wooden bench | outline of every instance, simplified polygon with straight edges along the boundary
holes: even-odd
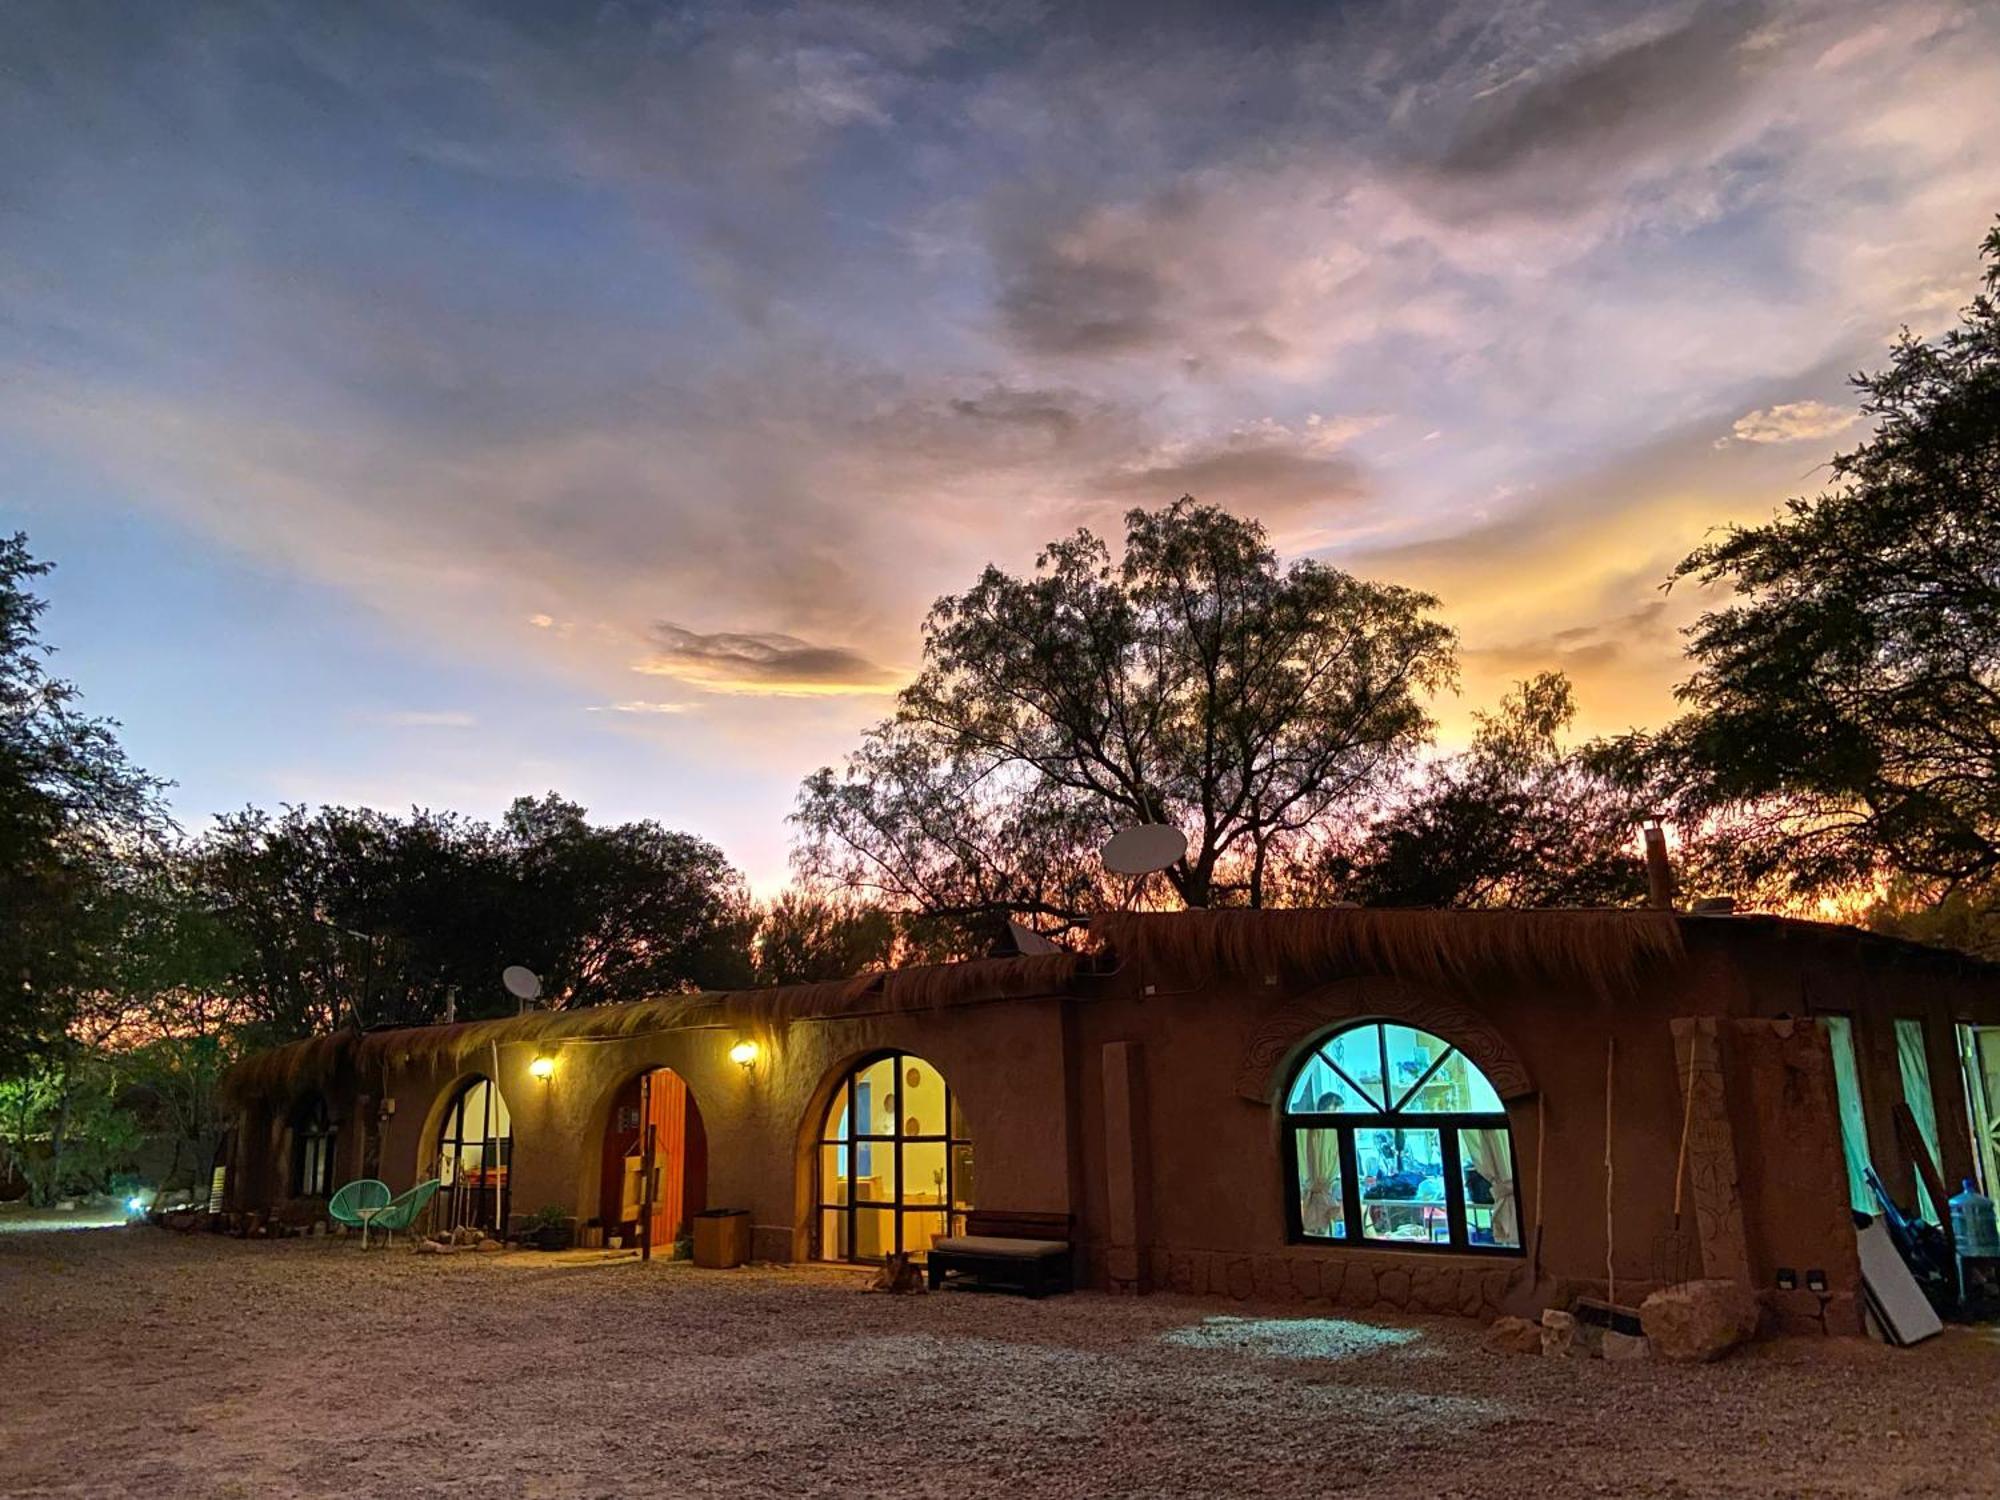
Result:
[[[967,1213],[966,1234],[934,1240],[928,1251],[928,1285],[938,1291],[954,1275],[980,1285],[1015,1289],[1037,1299],[1051,1291],[1072,1291],[1072,1215],[975,1209]]]

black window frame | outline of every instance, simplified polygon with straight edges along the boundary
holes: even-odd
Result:
[[[291,1196],[297,1198],[329,1198],[334,1190],[335,1158],[338,1130],[322,1094],[313,1093],[295,1114]]]
[[[1497,1129],[1505,1133],[1508,1156],[1517,1186],[1521,1171],[1506,1110],[1471,1112],[1403,1111],[1405,1107],[1455,1053],[1484,1078],[1475,1061],[1448,1039],[1390,1016],[1347,1023],[1314,1038],[1287,1074],[1279,1106],[1288,1243],[1349,1249],[1516,1258],[1525,1256],[1526,1233],[1520,1219],[1518,1186],[1515,1197],[1516,1246],[1472,1243],[1468,1232],[1460,1131]],[[1439,1204],[1447,1210],[1447,1242],[1367,1236],[1362,1230],[1364,1208],[1354,1132],[1366,1130],[1434,1130],[1439,1136],[1445,1193],[1442,1199],[1407,1201]],[[1375,1028],[1385,1086],[1389,1077],[1386,1027],[1400,1026],[1443,1044],[1441,1052],[1415,1081],[1394,1098],[1388,1109],[1365,1112],[1292,1111],[1290,1104],[1302,1073],[1316,1057],[1365,1099],[1371,1093],[1321,1050],[1340,1036]],[[1300,1196],[1299,1135],[1310,1130],[1334,1131],[1339,1158],[1342,1223],[1353,1231],[1343,1236],[1312,1234],[1305,1230]]]
[[[440,1123],[435,1158],[435,1176],[442,1177],[442,1164],[448,1153],[453,1159],[453,1184],[446,1194],[449,1203],[445,1210],[454,1228],[466,1225],[489,1228],[504,1236],[511,1222],[512,1164],[511,1108],[507,1108],[508,1126],[507,1134],[492,1134],[500,1107],[506,1107],[496,1080],[484,1074],[472,1074],[456,1089]],[[497,1169],[502,1171],[496,1224],[486,1222],[493,1195],[485,1185],[473,1195],[462,1192],[464,1147],[475,1144],[481,1146],[481,1174]],[[481,1082],[488,1086],[481,1122],[482,1137],[466,1136],[466,1104],[470,1094]]]
[[[825,1110],[814,1148],[814,1237],[817,1259],[859,1264],[880,1264],[880,1258],[855,1255],[857,1213],[891,1214],[894,1222],[893,1253],[905,1253],[904,1216],[944,1214],[946,1235],[960,1233],[970,1206],[957,1203],[957,1157],[959,1148],[972,1149],[971,1135],[952,1133],[958,1115],[949,1078],[926,1058],[897,1049],[873,1053],[856,1062],[848,1071]],[[903,1134],[906,1116],[900,1102],[906,1065],[913,1059],[938,1076],[943,1089],[944,1133]],[[904,1146],[943,1144],[946,1175],[941,1206],[904,1204]],[[857,1087],[862,1075],[885,1061],[889,1059],[899,1101],[892,1117],[893,1133],[858,1133]],[[860,1149],[863,1145],[873,1148],[889,1147],[894,1165],[894,1199],[862,1202],[853,1191]],[[848,1152],[847,1203],[830,1202],[824,1170],[825,1150],[831,1146]],[[847,1254],[836,1256],[826,1242],[826,1216],[830,1211],[842,1214]],[[837,1118],[845,1118],[848,1127],[844,1139],[831,1134]]]

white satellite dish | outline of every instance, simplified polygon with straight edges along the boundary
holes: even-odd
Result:
[[[523,1002],[532,1001],[541,995],[541,982],[535,973],[521,965],[510,965],[503,970],[502,981],[509,993]]]
[[[1010,934],[1016,953],[1024,956],[1054,954],[1063,951],[1053,941],[1017,920],[1010,919],[1008,925]]]
[[[1140,824],[1120,830],[1110,838],[1102,848],[1101,859],[1106,869],[1118,874],[1141,875],[1165,869],[1184,856],[1187,848],[1187,838],[1178,828],[1160,824]]]

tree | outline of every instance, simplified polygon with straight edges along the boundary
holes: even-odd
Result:
[[[1854,377],[1874,432],[1863,445],[1832,460],[1833,485],[1815,498],[1792,500],[1767,524],[1731,529],[1683,560],[1673,577],[1734,589],[1734,602],[1701,615],[1688,637],[1696,674],[1678,690],[1689,711],[1644,748],[1659,801],[1687,827],[1703,827],[1715,858],[1747,887],[1766,883],[1793,897],[1866,887],[1892,876],[1926,900],[1992,887],[2000,877],[2000,428],[2000,227],[1984,240],[1985,286],[1954,329],[1930,343],[1903,332],[1886,371]]]
[[[614,1003],[680,990],[739,987],[752,982],[750,943],[757,922],[746,884],[714,844],[648,820],[607,827],[591,826],[582,807],[551,794],[539,799],[518,798],[503,820],[503,845],[516,883],[512,929],[520,961],[536,968],[553,1003],[565,1006]]]
[[[23,534],[0,538],[0,1059],[20,1063],[58,1042],[77,1004],[99,982],[98,963],[108,941],[107,885],[121,857],[158,840],[167,825],[156,782],[130,764],[118,744],[113,723],[83,714],[75,686],[48,674],[37,627],[46,603],[28,590],[52,566],[31,557]]]
[[[1084,919],[1101,894],[1094,850],[1120,825],[1168,822],[1188,832],[1189,850],[1164,875],[1176,898],[1187,905],[1262,904],[1282,868],[1330,817],[1380,791],[1407,765],[1432,728],[1419,695],[1453,681],[1452,632],[1429,617],[1436,600],[1411,590],[1365,582],[1309,559],[1281,569],[1261,527],[1185,497],[1165,510],[1129,512],[1122,559],[1087,530],[1044,548],[1034,578],[1016,578],[990,565],[967,593],[938,601],[924,625],[924,669],[840,773],[825,768],[806,781],[795,816],[801,872],[905,907],[979,922],[1012,911],[1070,924]]]
[[[1455,907],[1613,906],[1639,904],[1647,895],[1646,867],[1636,848],[1636,817],[1627,789],[1599,763],[1597,747],[1565,750],[1560,739],[1575,717],[1572,689],[1562,674],[1549,671],[1521,683],[1493,715],[1479,714],[1473,744],[1465,754],[1434,761],[1388,815],[1373,825],[1339,874],[1342,893],[1367,905]]]
[[[774,985],[836,980],[890,965],[897,945],[897,927],[893,915],[878,905],[794,889],[782,893],[764,909],[756,940],[756,977],[759,984]]]
[[[749,983],[755,917],[742,880],[712,843],[647,822],[593,826],[582,807],[553,795],[516,800],[499,826],[420,809],[403,818],[370,810],[285,808],[278,816],[251,810],[223,819],[191,855],[197,883],[246,946],[237,987],[267,1038],[280,1041],[345,1025],[417,1024],[511,1013],[517,1003],[499,985],[505,966],[523,964],[543,978],[544,1003],[560,1007],[608,1003],[697,987],[733,987]]]

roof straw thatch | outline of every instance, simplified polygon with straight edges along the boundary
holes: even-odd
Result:
[[[1293,981],[1320,981],[1348,975],[1377,974],[1459,991],[1502,978],[1584,989],[1597,996],[1631,991],[1646,970],[1680,963],[1684,954],[1677,920],[1668,912],[1588,910],[1508,911],[1438,911],[1389,909],[1265,910],[1226,909],[1167,913],[1102,913],[1092,923],[1092,937],[1124,960],[1159,966],[1192,977],[1226,973],[1276,976]]]
[[[633,1003],[551,1011],[538,1010],[500,1019],[318,1037],[261,1052],[241,1062],[225,1079],[226,1092],[239,1103],[295,1097],[309,1088],[327,1088],[345,1062],[369,1074],[386,1067],[458,1067],[493,1045],[623,1037],[704,1027],[741,1027],[767,1039],[771,1031],[793,1021],[878,1012],[939,1008],[1060,993],[1076,969],[1078,956],[1066,954],[990,959],[863,974],[846,980],[741,991],[670,995]]]

